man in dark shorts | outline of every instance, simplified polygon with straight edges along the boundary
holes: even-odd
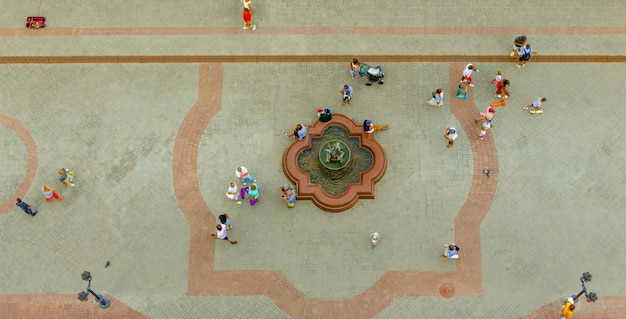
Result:
[[[524,67],[527,61],[529,61],[532,55],[537,54],[531,48],[529,44],[525,44],[527,45],[520,51],[519,63],[517,65],[518,68]]]
[[[514,57],[516,54],[519,55],[521,50],[526,44],[527,40],[527,37],[524,35],[522,35],[514,39],[514,46],[510,54],[511,57]]]

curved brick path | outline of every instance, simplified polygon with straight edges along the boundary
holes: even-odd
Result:
[[[443,285],[447,292],[454,291],[459,295],[482,295],[482,278],[480,254],[480,224],[488,212],[495,193],[497,181],[497,158],[494,141],[490,133],[482,142],[477,138],[479,130],[474,120],[478,110],[472,100],[464,101],[456,99],[451,102],[451,110],[468,135],[474,158],[474,176],[468,197],[455,219],[455,236],[457,243],[467,251],[467,256],[457,262],[457,271],[453,273],[393,271],[386,272],[371,288],[355,297],[341,300],[320,300],[306,296],[293,287],[280,271],[214,271],[214,241],[210,238],[215,220],[214,215],[203,200],[199,188],[197,176],[197,158],[198,146],[205,129],[211,119],[221,108],[221,85],[223,69],[220,63],[200,66],[198,100],[188,113],[179,130],[174,148],[173,169],[180,176],[174,180],[174,188],[180,207],[191,227],[189,279],[189,295],[267,295],[284,311],[295,318],[326,318],[342,314],[348,317],[369,318],[383,310],[398,296],[438,295]],[[451,79],[457,78],[465,64],[451,64],[449,71]],[[482,173],[487,167],[492,172],[490,178]],[[455,83],[451,83],[451,93],[455,87]]]
[[[5,202],[0,205],[0,214],[4,214],[11,209],[15,208],[15,197],[23,197],[23,196],[31,186],[34,180],[36,174],[38,162],[37,149],[34,140],[26,128],[17,120],[0,113],[0,124],[4,125],[14,130],[21,139],[25,146],[28,160],[27,168],[25,174],[24,179],[13,195],[8,198]]]

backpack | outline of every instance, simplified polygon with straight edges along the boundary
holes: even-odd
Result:
[[[461,249],[459,247],[455,245],[455,250],[458,251]]]
[[[436,98],[436,93],[434,92],[432,92],[432,97],[435,98]]]
[[[221,223],[221,224],[225,224],[227,220],[227,218],[226,214],[221,214],[223,215],[219,215],[219,219]]]

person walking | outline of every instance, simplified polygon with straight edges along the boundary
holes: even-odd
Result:
[[[298,124],[294,126],[290,132],[284,134],[288,137],[294,136],[297,140],[302,140],[307,134],[307,130],[306,125],[302,124]]]
[[[545,97],[541,98],[538,97],[533,103],[523,108],[525,110],[531,109],[530,110],[529,112],[532,114],[543,114],[543,110],[541,109],[542,105],[548,100]]]
[[[364,119],[363,128],[365,133],[371,134],[378,130],[386,130],[388,126],[386,125],[379,125],[381,126],[374,125],[372,121],[367,119],[365,121]]]
[[[452,127],[449,127],[445,129],[444,137],[448,140],[448,144],[447,147],[452,147],[454,146],[454,142],[457,137],[457,132],[456,128]]]
[[[256,24],[252,25],[251,26],[251,21],[253,14],[251,10],[252,9],[244,8],[242,12],[243,14],[243,18],[244,24],[243,29],[245,30],[249,29],[256,30]]]
[[[449,244],[444,245],[445,249],[444,253],[442,253],[442,256],[446,258],[445,260],[454,259],[458,259],[459,257],[458,252],[460,249],[456,244],[455,242],[452,242]]]
[[[61,196],[56,193],[54,188],[50,187],[45,184],[44,184],[42,188],[42,193],[43,193],[45,197],[47,202],[50,202],[54,199],[60,200],[64,198],[64,196]]]
[[[251,13],[252,11],[252,9],[251,0],[242,0],[243,6],[243,7],[249,9]]]
[[[259,200],[259,195],[260,197],[258,186],[256,183],[253,183],[249,188],[247,192],[247,193],[249,197],[249,202],[251,206],[254,206]]]
[[[527,39],[528,38],[524,35],[523,35],[516,37],[514,41],[514,46],[510,54],[511,57],[514,57],[515,55],[519,55],[522,48],[526,45]]]
[[[491,123],[488,121],[483,121],[479,135],[479,139],[483,139],[487,132],[491,127]]]
[[[340,91],[340,92],[342,96],[342,105],[343,107],[346,103],[346,102],[350,105],[352,105],[351,102],[352,97],[353,89],[352,87],[346,84]]]
[[[575,304],[574,306],[575,301],[572,297],[568,297],[564,305],[562,306],[561,311],[561,319],[571,319],[573,315],[575,308]]]
[[[220,224],[216,224],[217,234],[211,234],[212,238],[215,240],[219,239],[228,241],[229,242],[232,244],[237,244],[237,241],[232,239],[227,236],[226,229],[226,225]]]
[[[463,72],[462,78],[461,78],[460,82],[467,82],[470,87],[474,87],[474,84],[472,84],[472,76],[473,72],[475,72],[480,73],[479,69],[470,63],[468,64],[467,64]]]
[[[428,101],[427,102],[428,105],[432,106],[436,106],[438,107],[443,105],[443,89],[439,88],[437,90],[432,93],[432,99]]]
[[[239,200],[239,194],[238,187],[235,182],[233,182],[231,181],[228,188],[226,195],[228,198],[232,200],[234,204],[239,204],[243,203]]]
[[[530,60],[531,56],[536,54],[536,52],[531,49],[530,44],[526,44],[526,45],[520,52],[519,62],[517,65],[518,68],[524,67],[526,63],[526,62]]]
[[[75,175],[75,173],[70,170],[65,168],[62,168],[58,170],[59,178],[58,176],[59,179],[64,185],[75,186],[75,184],[73,184],[73,179]]]
[[[219,219],[221,224],[226,226],[226,229],[231,229],[232,227],[230,217],[231,219],[231,215],[227,213],[225,213],[220,215],[219,214],[218,219]]]
[[[236,175],[239,180],[244,186],[247,185],[247,182],[256,182],[256,178],[255,180],[251,175],[250,176],[248,170],[243,166],[239,166],[236,171]]]
[[[502,81],[503,78],[502,75],[503,74],[502,71],[497,71],[496,75],[495,75],[494,79],[491,80],[492,84],[497,84],[497,83]]]
[[[501,80],[503,81],[497,82],[496,87],[496,92],[495,97],[506,99],[510,96],[509,92],[507,88],[510,84],[510,80],[506,79]]]
[[[484,113],[480,113],[480,116],[475,119],[476,124],[477,123],[480,121],[486,120],[487,121],[491,124],[494,116],[495,115],[495,111],[494,107],[489,107]]]
[[[16,206],[21,208],[24,212],[34,217],[37,213],[39,211],[32,211],[32,207],[27,203],[22,201],[22,199],[21,198],[17,198],[16,201]]]
[[[350,73],[353,81],[355,79],[356,75],[358,75],[362,64],[358,59],[353,59],[351,63],[350,64]]]
[[[286,202],[288,208],[293,208],[295,205],[297,194],[294,187],[290,184],[286,183],[280,187],[281,194],[281,198]]]

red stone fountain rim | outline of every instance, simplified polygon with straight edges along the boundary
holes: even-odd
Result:
[[[343,114],[333,114],[332,120],[324,123],[317,121],[313,126],[307,126],[308,134],[306,138],[295,142],[287,148],[283,156],[283,170],[286,176],[296,187],[299,200],[304,199],[311,200],[316,206],[325,211],[332,212],[342,212],[351,208],[361,199],[374,199],[374,184],[381,180],[387,168],[387,160],[385,151],[374,138],[374,134],[365,133],[362,126]],[[320,185],[309,183],[310,175],[299,168],[297,164],[297,157],[302,151],[311,148],[311,138],[321,138],[324,131],[331,126],[342,126],[348,133],[349,137],[359,137],[361,147],[368,149],[372,153],[373,159],[372,167],[361,174],[360,182],[349,184],[347,191],[340,196],[332,196],[326,193]]]

